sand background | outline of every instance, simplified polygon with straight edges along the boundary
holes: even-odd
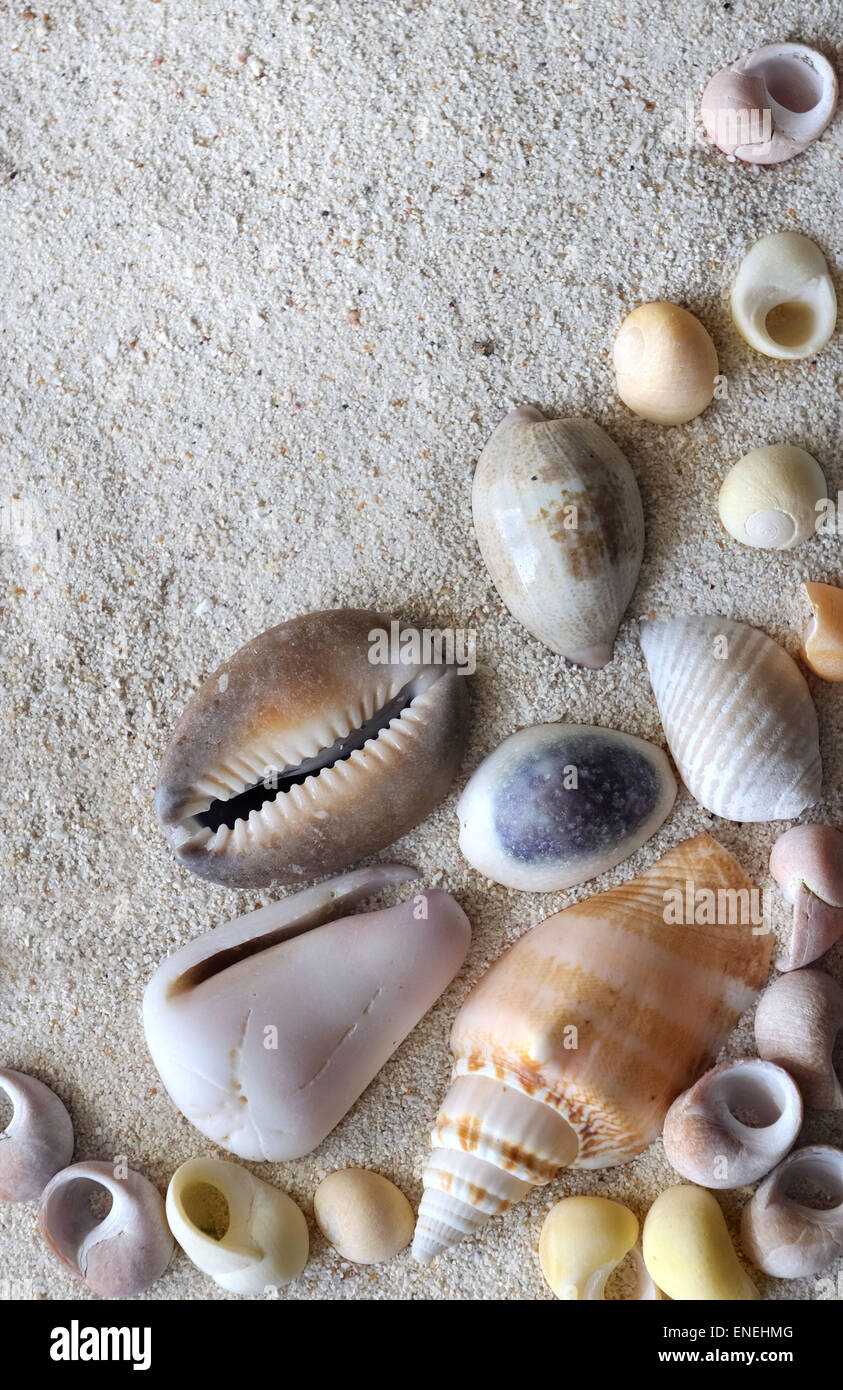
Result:
[[[169,730],[193,689],[228,654],[265,627],[311,608],[356,603],[420,623],[475,628],[479,639],[472,738],[458,786],[427,822],[388,852],[456,895],[474,924],[467,966],[331,1136],[308,1159],[254,1169],[280,1184],[312,1215],[312,1190],[327,1172],[350,1163],[377,1168],[418,1201],[428,1130],[449,1080],[448,1029],[461,998],[501,948],[554,909],[639,871],[674,843],[708,825],[762,885],[776,828],[711,822],[683,791],[663,831],[600,883],[544,897],[488,885],[458,855],[454,801],[471,768],[515,726],[555,718],[605,724],[664,742],[632,620],[643,613],[717,612],[761,626],[795,653],[807,610],[800,580],[841,581],[839,538],[815,538],[793,555],[757,553],[729,541],[716,518],[716,489],[728,466],[752,446],[790,440],[821,460],[833,496],[843,484],[840,336],[814,360],[780,364],[753,353],[731,326],[726,293],[745,248],[763,233],[796,227],[843,267],[840,116],[810,154],[774,169],[739,167],[692,138],[687,122],[709,73],[763,42],[792,37],[815,43],[841,67],[835,3],[660,3],[290,4],[51,0],[49,16],[21,1],[0,4],[0,313],[2,325],[2,924],[0,931],[0,1059],[50,1082],[74,1115],[78,1158],[123,1155],[163,1189],[179,1162],[212,1148],[175,1113],[146,1052],[138,1008],[145,981],[169,949],[273,896],[216,890],[175,866],[153,819],[152,789]],[[640,482],[648,528],[644,566],[612,663],[599,673],[569,669],[504,612],[478,556],[470,520],[471,477],[479,449],[506,409],[527,399],[551,413],[592,415],[625,449]],[[547,1298],[535,1252],[543,1213],[565,1192],[599,1192],[625,1199],[640,1213],[674,1177],[659,1144],[626,1169],[558,1180],[426,1271],[404,1256],[376,1269],[341,1262],[313,1227],[312,1260],[285,1298]],[[676,299],[700,315],[716,340],[729,392],[692,423],[668,430],[634,418],[614,396],[610,345],[624,313],[648,298]],[[41,1247],[32,1206],[0,1207],[0,1277],[11,1296],[88,1296]],[[810,817],[839,819],[842,749],[839,690],[810,678],[821,721],[826,796]],[[180,1254],[148,1298],[227,1298]],[[817,1297],[817,1282],[761,1281],[767,1298]],[[803,1138],[843,1137],[839,1118],[810,1114]],[[749,1192],[723,1194],[731,1225]],[[752,1052],[746,1026],[727,1052]],[[826,962],[841,977],[840,947]]]

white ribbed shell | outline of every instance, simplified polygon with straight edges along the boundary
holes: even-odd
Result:
[[[805,680],[789,655],[771,639],[754,628],[716,616],[686,615],[672,620],[641,623],[641,643],[669,747],[685,785],[705,809],[729,820],[750,822],[795,818],[818,799],[822,787],[817,718]]]

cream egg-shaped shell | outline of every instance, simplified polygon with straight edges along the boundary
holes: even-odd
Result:
[[[613,357],[618,395],[635,414],[655,423],[675,426],[697,417],[713,400],[719,369],[716,348],[706,329],[692,313],[677,304],[658,301],[644,304],[632,311],[623,322],[615,340]]]

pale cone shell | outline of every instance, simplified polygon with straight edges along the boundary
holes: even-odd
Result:
[[[638,878],[561,911],[529,931],[485,972],[457,1014],[451,1040],[456,1076],[434,1127],[413,1251],[423,1264],[554,1176],[562,1166],[596,1168],[622,1163],[640,1153],[659,1133],[669,1105],[709,1064],[766,978],[771,948],[769,933],[755,934],[751,923],[726,925],[728,889],[748,900],[751,884],[733,857],[705,833],[676,847]],[[704,900],[718,921],[703,926],[695,919],[712,915],[687,889],[688,882],[715,895]],[[690,920],[673,925],[669,905],[681,913],[690,906]]]

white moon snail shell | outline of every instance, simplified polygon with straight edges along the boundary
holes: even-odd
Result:
[[[827,128],[836,107],[838,86],[835,70],[822,54],[802,43],[788,42],[764,46],[715,74],[706,85],[701,104],[701,116],[708,136],[723,152],[751,164],[775,164],[791,158],[805,150]]]
[[[461,851],[473,866],[496,882],[527,891],[552,891],[582,883],[621,862],[643,844],[665,820],[675,800],[676,784],[665,754],[654,745],[628,734],[589,725],[545,724],[518,730],[495,749],[472,775],[457,805]]]
[[[834,332],[837,314],[836,295],[825,258],[814,242],[804,235],[793,232],[779,232],[763,237],[751,247],[742,260],[731,293],[731,307],[736,326],[747,342],[766,356],[787,360],[796,360],[812,356],[825,346]]]
[[[744,1210],[742,1220],[742,1244],[749,1258],[768,1275],[781,1278],[799,1278],[820,1272],[843,1254],[843,1151],[827,1145],[817,1145],[799,1149],[790,1154],[760,1186]],[[824,1208],[811,1207],[800,1202],[793,1190],[801,1183],[809,1183],[831,1200],[831,1206]]]
[[[142,1292],[164,1274],[173,1253],[173,1239],[165,1218],[164,1202],[152,1182],[133,1170],[124,1170],[120,1177],[113,1163],[90,1161],[73,1164],[55,1175],[42,1194],[39,1210],[39,1224],[46,1242],[61,1261],[93,1291],[109,1298],[126,1298]],[[93,1205],[95,1197],[110,1196],[112,1204],[103,1217],[97,1214]]]
[[[715,616],[687,615],[670,620],[641,622],[641,644],[671,754],[689,791],[705,809],[728,820],[751,822],[796,818],[819,798],[822,778],[817,717],[806,682],[792,658],[769,637],[748,625]]]
[[[613,356],[618,396],[635,414],[653,422],[668,426],[682,424],[698,416],[713,400],[719,370],[717,354],[713,341],[700,321],[681,305],[658,301],[640,305],[625,318],[615,340]]]
[[[510,413],[495,431],[480,456],[474,478],[472,501],[474,522],[482,557],[499,593],[510,612],[533,635],[574,664],[598,669],[611,660],[615,636],[637,581],[643,552],[644,530],[642,503],[635,478],[623,453],[597,424],[587,419],[545,419],[536,409],[524,406]]]
[[[147,986],[142,1009],[149,1050],[170,1096],[189,1121],[207,1137],[244,1159],[276,1161],[298,1157],[313,1150],[343,1117],[398,1046],[451,981],[466,955],[470,937],[469,922],[452,896],[440,891],[426,891],[392,908],[343,917],[339,914],[384,886],[416,877],[414,871],[396,866],[376,866],[339,877],[240,918],[188,943],[162,963]]]
[[[73,1153],[74,1139],[71,1119],[59,1097],[43,1083],[33,1077],[12,1069],[0,1069],[0,1092],[4,1092],[13,1107],[13,1115],[6,1129],[0,1136],[0,1201],[18,1202],[37,1200],[52,1177],[69,1164]]]
[[[795,1143],[803,1118],[802,1100],[795,1082],[783,1068],[757,1057],[726,1062],[710,1070],[674,1101],[666,1116],[663,1135],[666,1158],[681,1176],[706,1188],[733,1189],[758,1180],[773,1168]]]
[[[815,534],[818,515],[817,506],[827,495],[826,481],[819,464],[809,453],[793,445],[774,445],[753,450],[741,458],[728,472],[720,488],[718,506],[720,518],[727,531],[742,544],[763,549],[786,550],[793,549]]]
[[[173,1235],[192,1263],[228,1291],[244,1295],[264,1293],[268,1288],[280,1288],[298,1277],[307,1262],[309,1247],[308,1227],[302,1211],[287,1194],[234,1163],[210,1157],[198,1157],[183,1163],[170,1180],[166,1201],[167,1218]]]

